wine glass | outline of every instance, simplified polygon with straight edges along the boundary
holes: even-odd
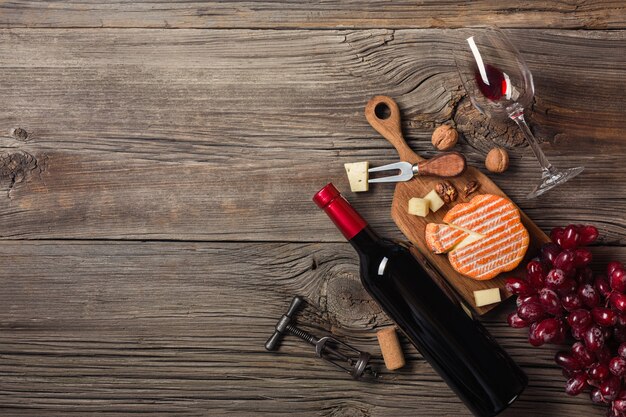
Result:
[[[532,133],[524,118],[524,110],[531,103],[534,93],[533,78],[523,59],[504,32],[494,26],[467,30],[463,30],[463,40],[454,50],[454,57],[463,85],[469,96],[472,103],[481,113],[494,118],[509,118],[515,121],[524,134],[542,169],[542,178],[540,184],[526,197],[534,198],[580,174],[585,167],[579,167],[563,170],[557,169],[549,162]]]

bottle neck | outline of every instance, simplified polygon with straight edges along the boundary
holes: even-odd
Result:
[[[351,239],[349,239],[350,244],[353,246],[358,253],[369,253],[369,254],[377,252],[380,248],[380,239],[378,235],[374,232],[372,228],[368,225],[365,227]]]
[[[330,183],[317,193],[313,199],[319,207],[323,209],[347,240],[351,240],[364,229],[367,227],[367,223],[350,204],[346,199],[342,197],[339,191]]]

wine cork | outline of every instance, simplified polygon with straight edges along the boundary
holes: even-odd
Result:
[[[397,334],[395,327],[391,326],[377,331],[377,336],[386,368],[390,370],[395,370],[401,368],[405,365],[405,360]]]

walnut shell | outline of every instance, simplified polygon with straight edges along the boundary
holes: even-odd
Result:
[[[486,158],[485,163],[486,168],[490,171],[496,173],[501,173],[507,170],[509,165],[509,157],[507,152],[504,148],[497,147],[490,150]]]
[[[434,147],[439,150],[448,150],[453,148],[456,144],[458,140],[458,134],[457,130],[452,127],[448,125],[441,125],[433,132],[432,137],[432,142]]]

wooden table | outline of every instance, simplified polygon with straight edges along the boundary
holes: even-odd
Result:
[[[598,266],[611,259],[626,261],[626,131],[626,11],[624,1],[471,2],[438,1],[202,2],[185,1],[117,2],[64,0],[0,2],[0,408],[1,415],[180,414],[186,415],[467,416],[468,411],[414,348],[404,343],[409,365],[371,385],[353,381],[314,358],[308,347],[289,337],[278,354],[267,353],[262,346],[294,293],[304,295],[318,310],[308,307],[300,319],[310,331],[329,332],[362,349],[379,355],[374,330],[390,321],[360,288],[356,255],[310,198],[325,183],[333,181],[382,235],[400,237],[388,213],[393,186],[377,186],[368,194],[351,195],[343,169],[344,162],[369,160],[373,165],[394,162],[395,151],[370,128],[363,116],[364,103],[374,94],[387,94],[398,100],[405,116],[404,130],[412,148],[426,157],[435,155],[428,139],[435,126],[453,120],[465,135],[459,148],[473,165],[482,167],[485,153],[495,142],[511,148],[511,170],[492,178],[545,230],[561,224],[587,222],[597,225],[603,237],[593,252]],[[450,51],[455,27],[496,22],[508,30],[533,71],[537,92],[530,121],[550,159],[559,167],[586,165],[584,174],[536,201],[522,199],[539,177],[538,165],[513,124],[489,123],[472,109],[463,94]],[[605,410],[590,404],[587,394],[572,399],[563,393],[564,377],[552,361],[558,346],[530,348],[523,330],[509,329],[504,322],[510,303],[483,319],[491,332],[528,374],[531,386],[503,416],[603,416]]]

